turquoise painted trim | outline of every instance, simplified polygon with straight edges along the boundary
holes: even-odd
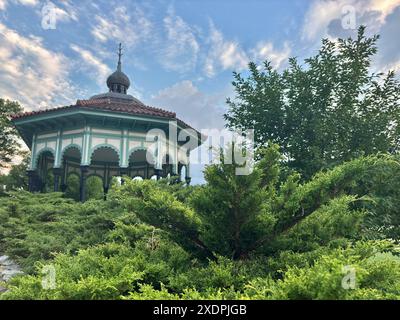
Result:
[[[13,121],[16,125],[18,125],[56,118],[66,115],[91,115],[96,116],[122,119],[131,120],[147,121],[155,123],[167,124],[171,121],[176,123],[176,119],[160,118],[162,117],[137,116],[126,114],[109,111],[103,111],[81,110],[72,111],[70,110],[61,110],[61,111],[50,114],[45,115],[45,114],[33,116],[29,119],[17,119]],[[185,128],[178,124],[177,123],[177,128],[183,130],[187,128]],[[123,128],[130,130],[130,127],[128,126]],[[196,135],[194,138],[198,138]],[[196,132],[201,133],[196,130]]]
[[[105,112],[100,111],[82,110],[73,111],[69,110],[61,110],[58,112],[52,112],[52,114],[43,115],[38,115],[32,116],[32,119],[17,119],[13,121],[17,125],[39,121],[57,118],[66,114],[73,115],[88,115],[101,116],[101,117],[105,116],[111,118],[117,118],[131,120],[148,120],[152,122],[160,123],[164,123],[168,124],[168,122],[174,120],[166,118],[166,119],[156,117],[146,116],[137,116],[126,114],[109,111],[103,111]]]
[[[90,128],[86,125],[85,125],[83,134],[82,149],[81,165],[89,165],[90,163],[89,154],[88,152],[90,145],[87,144],[91,142],[91,140],[89,135],[90,133]]]
[[[121,161],[123,164],[124,160],[123,158],[124,156],[123,148],[124,138],[124,132],[122,129],[121,132],[119,136],[120,144],[120,148],[119,148],[121,155],[121,159],[122,157]]]
[[[55,142],[57,141],[57,137],[53,138],[55,137],[50,137],[52,138],[47,138],[37,139],[38,144],[39,143],[48,142]]]
[[[56,149],[56,155],[54,163],[54,168],[61,168],[61,156],[62,138],[62,129],[61,129],[57,132]]]
[[[122,141],[122,145],[121,150],[123,150],[124,154],[124,160],[122,164],[124,166],[128,166],[129,159],[128,155],[129,143],[129,130],[123,130],[122,133],[123,131]]]
[[[120,152],[115,146],[108,144],[99,144],[92,148],[90,148],[90,154],[89,159],[90,159],[89,163],[93,162],[92,161],[92,158],[95,151],[102,148],[109,148],[116,152],[117,153],[119,165],[121,165],[121,156]]]
[[[145,137],[135,136],[129,136],[128,139],[128,141],[135,141],[146,142],[146,138]]]
[[[120,137],[122,136],[117,134],[99,133],[93,133],[92,131],[91,136],[95,138],[110,139],[123,139],[124,137]],[[125,138],[129,141],[128,142],[132,141],[139,142],[146,142],[146,138],[145,137],[133,136],[126,136]]]
[[[102,133],[93,132],[91,133],[93,137],[104,138],[121,138],[121,134]]]
[[[128,157],[129,151],[129,142],[130,142],[129,138],[127,138],[125,143],[125,147],[126,163],[123,165],[127,165],[129,161],[129,155]]]
[[[55,158],[56,153],[54,149],[52,148],[46,147],[42,149],[35,155],[33,163],[33,167],[32,170],[36,170],[37,168],[38,162],[38,158],[39,160],[40,155],[46,152],[48,152],[52,153],[53,157]]]
[[[86,159],[90,164],[91,160],[91,154],[89,150],[93,149],[92,148],[93,136],[92,135],[92,129],[90,126],[86,126],[85,132],[86,140],[87,140],[86,145],[86,149],[85,147],[84,151],[86,154]]]
[[[82,138],[84,134],[84,132],[77,134],[63,134],[62,139],[73,139]]]
[[[31,160],[30,163],[30,170],[34,170],[34,161],[36,154],[35,156],[36,150],[36,134],[34,134],[32,140]]]

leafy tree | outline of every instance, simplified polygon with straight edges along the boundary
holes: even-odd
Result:
[[[66,181],[67,188],[65,192],[65,196],[72,199],[79,201],[80,197],[80,179],[79,175],[75,173],[72,173],[68,175]]]
[[[207,167],[205,173],[206,185],[193,194],[191,203],[202,220],[202,237],[214,252],[236,259],[247,253],[247,249],[254,240],[259,238],[265,233],[270,233],[275,222],[275,218],[268,209],[265,201],[268,197],[268,190],[264,187],[263,182],[270,186],[275,182],[277,171],[270,167],[264,172],[257,167],[250,175],[236,175],[237,165],[225,164],[224,157],[221,155],[221,164]],[[279,154],[276,145],[265,153],[266,157],[279,158]],[[231,147],[226,152],[231,152]]]
[[[324,250],[313,262],[302,266],[296,265],[289,266],[284,272],[282,279],[274,280],[269,277],[252,280],[246,287],[242,298],[253,299],[292,300],[314,300],[318,299],[327,300],[360,300],[383,299],[398,299],[399,288],[400,260],[396,253],[397,247],[388,242],[360,242],[352,246],[331,250]],[[353,272],[353,283],[349,282],[343,283],[344,276]]]
[[[109,196],[109,199],[122,205],[128,210],[132,212],[136,215],[144,222],[157,228],[166,230],[172,239],[183,247],[188,249],[195,253],[215,259],[213,254],[200,238],[200,228],[199,226],[201,222],[192,209],[175,198],[176,197],[163,186],[159,186],[157,182],[152,180],[140,181],[130,180],[126,180],[124,185]]]
[[[14,156],[18,153],[19,149],[18,134],[15,128],[11,122],[11,116],[22,111],[22,107],[16,102],[5,100],[0,98],[0,168],[4,168],[12,161]]]
[[[20,151],[19,154],[22,158],[22,161],[18,164],[12,165],[10,171],[4,175],[0,175],[0,185],[5,185],[6,191],[21,189],[28,190],[28,178],[26,172],[28,168],[30,161],[30,153],[26,151]]]
[[[229,109],[225,116],[229,128],[242,130],[255,129],[256,146],[263,146],[269,140],[280,145],[289,165],[307,178],[322,168],[329,168],[335,165],[363,154],[367,155],[379,152],[399,151],[400,85],[393,72],[374,74],[370,72],[371,60],[376,53],[378,36],[365,37],[365,27],[359,27],[357,39],[323,40],[318,54],[305,60],[305,65],[300,65],[296,58],[291,58],[287,69],[280,73],[272,68],[270,62],[265,62],[262,68],[253,63],[248,64],[250,74],[247,78],[235,72],[233,84],[236,92],[235,99],[227,99]]]
[[[104,198],[104,195],[103,182],[101,178],[97,176],[92,176],[87,179],[86,184],[87,195],[87,199],[95,199],[99,200]]]
[[[368,218],[386,215],[392,217],[397,217],[397,210],[391,206],[393,199],[397,199],[397,191],[387,187],[386,201],[378,207],[373,197],[379,192],[368,182],[378,178],[383,171],[395,177],[399,178],[400,166],[391,156],[375,156],[363,157],[343,164],[331,170],[317,175],[308,183],[300,183],[299,175],[294,173],[282,178],[287,173],[281,170],[280,156],[277,145],[273,145],[267,149],[260,150],[260,159],[250,176],[236,176],[235,165],[224,163],[223,158],[220,164],[208,166],[204,172],[207,184],[194,190],[189,201],[185,204],[176,199],[173,193],[160,187],[157,183],[149,181],[138,183],[128,181],[117,193],[117,200],[138,216],[144,222],[166,231],[172,239],[191,251],[197,248],[202,255],[214,260],[220,255],[234,259],[249,259],[253,255],[259,253],[273,255],[282,250],[295,250],[306,251],[335,242],[348,239],[357,239],[362,232],[366,234],[374,230],[367,227],[364,218],[368,213]],[[382,223],[376,217],[372,224],[377,229],[372,237],[377,237],[377,232],[386,237]],[[400,230],[398,221],[394,218],[390,229],[393,235]]]

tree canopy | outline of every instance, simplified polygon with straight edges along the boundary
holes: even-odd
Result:
[[[316,55],[305,60],[302,66],[295,57],[290,59],[288,68],[280,72],[274,69],[267,60],[262,67],[250,62],[248,78],[235,72],[233,84],[236,94],[235,98],[227,100],[229,109],[225,116],[228,128],[242,130],[255,129],[256,146],[263,146],[269,141],[279,144],[289,165],[302,174],[304,178],[308,178],[320,169],[327,168],[361,155],[367,155],[379,152],[394,152],[399,150],[400,124],[400,85],[393,72],[381,73],[372,73],[371,63],[377,52],[377,42],[380,36],[366,37],[364,27],[359,27],[357,38],[340,39],[334,40],[324,39],[319,51]]]
[[[19,153],[19,136],[16,129],[11,122],[11,116],[22,111],[22,107],[16,102],[5,100],[0,98],[0,168],[3,168],[12,161],[14,156]]]
[[[0,251],[10,255],[22,265],[26,274],[16,277],[4,285],[10,290],[0,295],[0,299],[346,299],[399,299],[400,265],[398,240],[400,233],[400,222],[398,218],[400,167],[397,157],[386,155],[361,157],[316,175],[309,182],[300,182],[298,174],[286,174],[277,145],[272,145],[266,149],[262,149],[255,169],[250,176],[236,176],[234,166],[222,163],[209,166],[206,170],[207,183],[203,186],[189,187],[164,181],[133,181],[126,178],[123,187],[115,183],[106,201],[93,199],[83,204],[64,197],[61,193],[43,194],[30,194],[23,191],[12,192],[0,198]],[[44,266],[54,267],[57,282],[54,290],[47,290],[41,286]],[[350,290],[343,287],[344,267],[352,268],[356,275],[356,287]]]

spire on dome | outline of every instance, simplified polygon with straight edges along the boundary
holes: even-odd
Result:
[[[117,70],[121,72],[122,67],[121,66],[121,59],[123,54],[122,53],[122,43],[120,43],[119,46],[119,50],[118,55],[119,57]]]
[[[130,86],[130,81],[126,74],[125,75],[122,71],[122,66],[121,59],[123,54],[122,53],[122,46],[121,42],[119,45],[118,56],[118,63],[117,70],[107,78],[107,85],[109,89],[110,92],[120,93],[125,94],[127,94],[127,91]]]

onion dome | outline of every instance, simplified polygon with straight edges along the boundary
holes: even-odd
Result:
[[[114,73],[109,76],[107,80],[107,85],[109,89],[110,93],[111,92],[126,94],[130,86],[130,81],[128,77],[125,73],[122,72],[121,62],[122,52],[122,46],[120,43],[119,48],[119,57],[117,69]]]

